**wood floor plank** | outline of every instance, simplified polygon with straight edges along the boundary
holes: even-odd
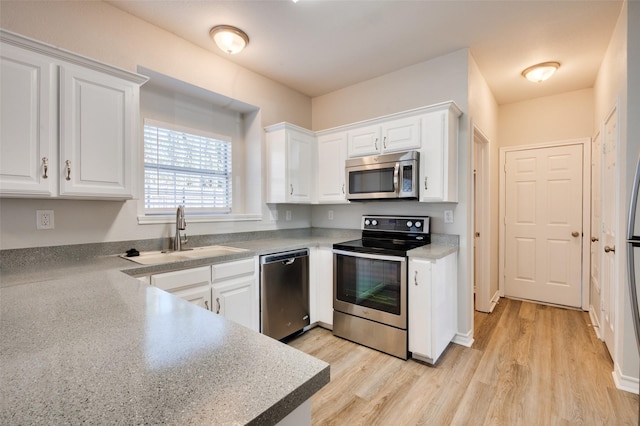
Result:
[[[328,330],[314,328],[288,344],[331,364],[331,381],[312,398],[312,425],[589,425],[635,425],[638,421],[638,396],[616,389],[612,377],[613,364],[604,344],[596,337],[587,313],[520,301],[502,299],[492,314],[476,313],[475,343],[471,349],[451,343],[435,366],[412,360],[404,361],[334,336]]]

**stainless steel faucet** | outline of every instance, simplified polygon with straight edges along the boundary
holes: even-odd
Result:
[[[182,245],[187,243],[188,239],[185,232],[184,238],[180,236],[180,231],[186,229],[186,222],[184,214],[184,205],[179,205],[176,212],[176,232],[174,240],[174,244],[173,247],[174,251],[182,251]]]

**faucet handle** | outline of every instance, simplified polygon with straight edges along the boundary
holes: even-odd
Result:
[[[181,237],[181,244],[185,244],[188,243],[188,238],[186,233],[185,232],[184,236]]]

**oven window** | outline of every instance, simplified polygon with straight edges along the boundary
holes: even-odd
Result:
[[[398,261],[372,259],[349,256],[336,256],[337,279],[336,284],[336,298],[341,301],[399,315],[401,306],[400,294],[401,280],[401,271],[402,263]]]
[[[394,183],[394,168],[384,168],[382,169],[355,171],[349,171],[349,191],[351,194],[384,192],[395,192]]]

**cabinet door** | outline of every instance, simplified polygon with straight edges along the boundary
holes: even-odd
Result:
[[[56,68],[49,58],[5,44],[0,52],[0,195],[19,196],[52,196],[56,190],[57,166],[56,148],[57,144],[57,97]]]
[[[209,310],[211,310],[211,269],[208,265],[207,267],[202,267],[163,273],[151,275],[151,285],[158,287],[190,302]]]
[[[420,160],[420,177],[421,181],[420,196],[420,201],[457,202],[457,133],[458,119],[454,112],[450,110],[432,112],[423,116],[422,137],[422,144]]]
[[[407,118],[393,120],[382,124],[382,152],[385,153],[418,149],[421,147],[421,117],[409,117]]]
[[[427,114],[423,118],[423,141],[420,159],[420,177],[421,181],[420,196],[420,201],[444,201],[444,187],[445,171],[444,156],[446,113],[442,111]]]
[[[316,321],[332,327],[333,323],[333,253],[331,248],[321,247],[317,249],[316,255],[318,260],[316,264],[318,267],[316,271],[317,273],[315,277],[316,283]]]
[[[310,203],[312,199],[313,183],[313,164],[312,160],[313,156],[313,137],[294,131],[289,131],[287,138],[287,179],[288,201],[294,203]]]
[[[409,259],[408,296],[408,302],[409,324],[408,330],[409,338],[409,351],[418,356],[433,361],[432,331],[432,287],[431,277],[433,264],[430,261],[418,259]]]
[[[345,164],[347,148],[347,134],[343,132],[335,134],[319,136],[317,140],[317,149],[318,153],[317,160],[317,185],[318,189],[317,194],[317,201],[321,203],[326,202],[347,202],[345,195],[346,191],[345,184]]]
[[[254,296],[254,291],[255,279],[253,275],[223,281],[219,283],[214,283],[213,288],[213,311],[223,316],[228,319],[246,327],[255,330],[254,323],[254,315],[256,315],[256,304]]]
[[[134,155],[137,151],[137,136],[135,132],[136,127],[138,86],[118,78],[80,67],[66,65],[60,69],[60,195],[75,197],[88,197],[124,199],[133,197],[133,175]]]
[[[348,132],[348,157],[357,157],[378,154],[382,148],[382,144],[380,139],[381,133],[381,129],[380,125],[374,125],[370,126],[366,126],[352,130]]]
[[[205,285],[206,286],[193,287],[181,290],[171,292],[172,294],[198,306],[211,311],[211,288],[209,285]]]

